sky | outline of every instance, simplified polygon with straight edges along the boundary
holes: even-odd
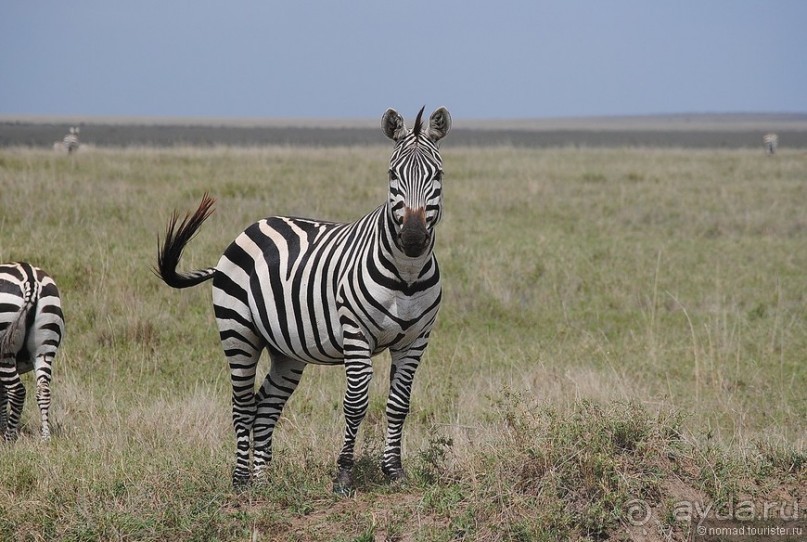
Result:
[[[687,113],[807,112],[807,2],[796,0],[562,0],[470,0],[240,1],[176,0],[29,2],[10,0],[0,4],[0,115],[250,118],[375,118],[390,106],[410,117],[424,104],[429,111],[444,104],[454,116],[470,119],[552,118]]]

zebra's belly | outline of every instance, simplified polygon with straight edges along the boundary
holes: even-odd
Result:
[[[397,292],[378,294],[373,301],[356,308],[344,300],[318,296],[314,298],[303,295],[290,299],[277,300],[274,296],[267,298],[265,289],[260,299],[253,295],[250,304],[253,315],[259,323],[260,333],[272,349],[284,355],[307,363],[320,364],[343,364],[343,332],[340,320],[340,311],[358,324],[367,339],[371,355],[375,355],[390,347],[402,348],[416,340],[433,322],[438,308],[435,303],[439,296],[439,287],[412,297],[404,296]]]
[[[265,290],[257,293],[251,292],[249,304],[257,330],[272,350],[291,358],[308,363],[321,364],[339,364],[343,362],[343,348],[342,335],[336,303],[326,304],[321,297],[301,295],[294,297],[277,297],[270,291]]]
[[[34,366],[33,362],[30,359],[30,355],[29,357],[26,352],[25,358],[20,360],[19,358],[16,363],[17,367],[17,374],[24,374],[29,372],[33,370]]]

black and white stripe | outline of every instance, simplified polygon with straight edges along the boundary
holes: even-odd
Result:
[[[50,437],[49,409],[51,401],[50,386],[53,361],[64,335],[64,323],[59,292],[53,279],[43,271],[26,263],[0,264],[0,429],[4,429],[4,438],[8,441],[16,439],[26,392],[19,375],[34,370],[36,383],[36,399],[41,415],[41,435],[44,440]]]
[[[75,151],[77,151],[80,145],[79,138],[79,127],[70,127],[69,132],[62,140],[63,146],[70,155]]]
[[[763,137],[763,144],[767,154],[770,155],[774,155],[778,147],[778,135],[775,133],[766,133]]]
[[[432,250],[442,209],[442,161],[437,144],[450,130],[451,118],[446,108],[438,108],[424,126],[421,109],[411,131],[398,113],[390,108],[381,119],[384,133],[396,143],[389,164],[389,190],[387,202],[355,222],[347,224],[308,219],[276,216],[260,220],[243,231],[226,250],[216,266],[187,273],[176,272],[183,249],[212,212],[214,201],[206,195],[197,210],[180,222],[176,213],[170,222],[158,258],[157,274],[172,288],[185,288],[213,278],[213,303],[222,345],[231,371],[233,422],[237,444],[234,484],[250,480],[250,451],[254,476],[260,475],[271,459],[272,433],[284,406],[299,383],[306,364],[345,365],[347,387],[344,399],[345,430],[334,490],[347,493],[352,485],[353,454],[357,431],[367,410],[369,386],[373,371],[371,357],[389,348],[392,360],[389,397],[386,408],[388,425],[381,469],[393,480],[405,476],[401,463],[401,440],[404,421],[407,416],[414,375],[425,349],[439,308],[442,293],[437,262]],[[256,394],[255,390],[256,369],[262,350],[268,350],[272,367]]]

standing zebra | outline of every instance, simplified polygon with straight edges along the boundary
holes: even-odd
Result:
[[[69,132],[63,139],[63,147],[67,150],[68,154],[72,154],[73,152],[78,150],[80,144],[79,139],[79,127],[70,127]]]
[[[64,334],[64,323],[58,289],[52,278],[43,271],[26,263],[0,264],[0,430],[4,430],[5,441],[13,441],[17,437],[20,418],[26,394],[20,375],[35,369],[36,389],[36,399],[41,415],[41,437],[46,441],[50,436],[49,409],[51,401],[50,390],[52,363]]]
[[[225,251],[216,266],[179,274],[177,268],[183,249],[213,211],[214,200],[205,195],[195,213],[186,215],[179,225],[176,212],[169,222],[155,272],[172,288],[186,288],[213,278],[212,296],[221,342],[231,372],[233,422],[236,439],[236,464],[233,474],[233,485],[242,485],[250,480],[250,451],[252,447],[253,474],[259,478],[272,458],[272,434],[285,403],[300,382],[306,364],[344,365],[347,385],[343,404],[345,428],[334,491],[344,494],[351,491],[354,448],[357,432],[367,409],[369,386],[373,371],[371,357],[389,348],[391,355],[390,389],[386,409],[387,429],[381,469],[392,480],[406,476],[401,462],[401,441],[403,426],[409,407],[413,378],[424,352],[439,309],[441,290],[437,261],[433,253],[436,226],[442,213],[442,161],[437,144],[448,132],[452,121],[446,108],[438,108],[424,127],[421,109],[410,132],[405,125],[403,117],[391,108],[382,117],[383,132],[396,143],[389,164],[389,192],[387,202],[351,224],[278,216],[262,219],[244,230]],[[272,366],[256,394],[254,386],[258,361],[263,349],[268,350]]]
[[[778,145],[778,135],[775,133],[766,133],[763,137],[763,144],[767,154],[770,155],[775,155]]]

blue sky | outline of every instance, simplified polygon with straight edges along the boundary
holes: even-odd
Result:
[[[76,0],[72,2],[4,2],[0,9],[0,115],[96,115],[271,118],[375,118],[390,106],[410,117],[424,103],[429,110],[445,104],[454,116],[473,119],[530,118],[708,112],[807,112],[807,2],[796,0],[571,1],[501,0],[484,2],[452,0],[374,1],[142,1],[126,3]]]

